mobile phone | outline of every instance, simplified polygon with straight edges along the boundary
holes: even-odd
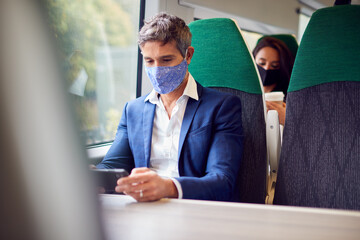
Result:
[[[97,185],[99,188],[101,193],[109,193],[107,194],[116,193],[115,188],[117,184],[117,180],[120,178],[125,177],[129,175],[127,171],[123,169],[91,169],[90,171],[92,172],[95,178]]]

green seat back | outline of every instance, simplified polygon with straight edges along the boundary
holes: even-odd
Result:
[[[230,19],[219,19],[208,19],[192,22],[189,26],[193,36],[192,45],[195,49],[195,53],[189,66],[189,70],[196,80],[204,86],[213,88],[219,91],[226,92],[235,95],[240,98],[242,111],[243,143],[243,155],[238,157],[241,164],[235,191],[234,201],[253,203],[265,203],[267,161],[266,163],[266,144],[264,110],[260,84],[254,61],[235,22]]]
[[[189,66],[189,70],[196,80],[205,87],[228,87],[249,93],[262,94],[260,85],[254,63],[246,44],[236,24],[233,20],[224,18],[214,18],[195,21],[189,24],[190,29],[193,35],[192,41],[192,45],[195,49],[195,53]]]
[[[287,95],[286,118],[274,200],[274,204],[310,207],[330,208],[360,210],[360,166],[359,162],[360,150],[360,117],[360,68],[357,63],[360,59],[360,6],[351,5],[347,6],[336,6],[319,10],[313,14],[300,45],[290,83],[290,88]]]
[[[341,5],[322,9],[315,12],[312,16],[302,38],[295,61],[288,92],[294,91],[328,82],[347,81],[360,81],[359,61],[360,51],[360,5]]]
[[[257,43],[259,43],[259,41],[265,37],[272,37],[280,40],[284,42],[290,51],[293,55],[295,58],[297,53],[298,47],[298,43],[296,39],[293,35],[289,34],[274,34],[272,35],[265,35],[259,39]]]

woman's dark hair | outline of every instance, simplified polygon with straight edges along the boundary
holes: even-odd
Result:
[[[294,62],[294,57],[293,55],[284,42],[278,39],[271,37],[265,37],[260,40],[256,46],[253,51],[253,55],[255,59],[257,54],[262,48],[266,47],[270,47],[274,49],[279,53],[280,63],[280,70],[283,77],[282,76],[282,81],[277,83],[276,86],[273,91],[283,91],[285,95],[287,94],[287,90],[289,85],[290,78]]]

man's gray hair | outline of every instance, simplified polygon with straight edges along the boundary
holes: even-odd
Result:
[[[185,53],[188,47],[191,46],[191,39],[192,35],[189,28],[186,24],[181,18],[165,13],[159,13],[151,18],[150,20],[144,21],[144,25],[141,29],[139,33],[138,43],[141,48],[147,41],[161,41],[164,45],[174,40],[176,41],[176,45],[183,57],[185,57]]]

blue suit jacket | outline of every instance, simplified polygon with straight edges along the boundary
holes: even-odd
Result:
[[[234,200],[233,197],[242,154],[242,144],[241,103],[238,97],[203,87],[197,83],[199,101],[189,98],[182,123],[179,144],[179,178],[175,178],[180,182],[183,192],[183,198],[190,199],[221,200],[223,201]],[[126,103],[114,142],[103,160],[97,167],[102,168],[124,168],[130,172],[133,167],[149,167],[153,123],[156,105],[144,101],[145,96]]]

